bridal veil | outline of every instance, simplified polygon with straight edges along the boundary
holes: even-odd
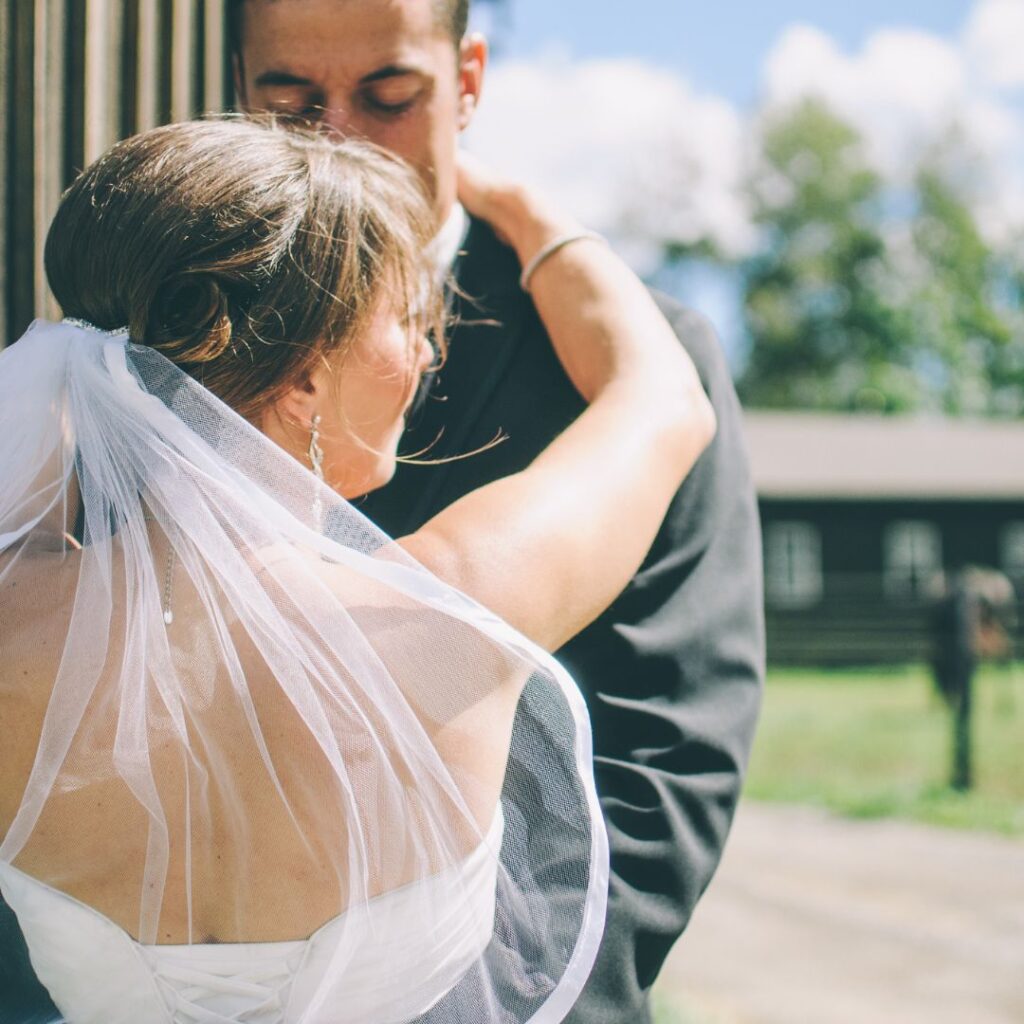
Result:
[[[418,565],[353,507],[167,359],[150,348],[79,323],[38,321],[0,356],[0,727],[9,799],[0,810],[0,862],[95,909],[144,946],[281,942],[330,935],[324,970],[288,1018],[304,1022],[554,1022],[566,1015],[590,972],[602,931],[608,874],[606,838],[593,785],[589,725],[580,692],[557,662],[483,608]],[[370,940],[384,941],[372,999],[357,1013],[345,999]],[[384,934],[374,908],[401,893],[401,936]]]

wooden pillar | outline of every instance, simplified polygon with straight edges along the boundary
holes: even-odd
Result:
[[[122,96],[121,65],[123,17],[123,5],[105,0],[86,0],[85,37],[84,128],[84,163],[90,164],[120,137]]]
[[[158,0],[138,0],[137,20],[136,105],[135,131],[145,131],[160,124],[160,36],[161,20]]]
[[[64,4],[50,0],[35,0],[34,65],[34,89],[35,105],[33,123],[34,180],[33,209],[33,304],[36,315],[53,318],[59,315],[59,310],[47,286],[43,261],[44,244],[49,224],[57,207],[64,184],[64,142],[66,123],[64,100],[65,86],[66,11]]]
[[[34,317],[35,265],[34,210],[35,115],[37,111],[36,80],[34,70],[36,6],[31,1],[8,4],[9,30],[8,40],[9,86],[7,114],[9,148],[7,186],[7,224],[5,280],[8,302],[8,328],[10,335],[4,342],[13,341]]]
[[[225,0],[206,0],[204,7],[203,40],[203,83],[201,113],[221,112],[227,108],[229,101],[227,90],[227,60],[226,7]]]
[[[171,101],[170,120],[174,122],[186,120],[192,117],[196,111],[196,80],[195,69],[197,61],[197,25],[195,0],[172,0],[171,55]]]
[[[10,240],[8,226],[9,180],[10,117],[9,77],[11,72],[10,49],[11,24],[10,5],[3,3],[0,7],[0,349],[10,341],[8,327],[9,283],[7,276]]]
[[[19,335],[35,315],[54,316],[58,311],[46,287],[43,260],[44,239],[61,193],[73,177],[120,138],[171,120],[187,119],[200,112],[224,110],[231,102],[230,78],[226,64],[226,0],[5,0],[0,6],[0,348]]]

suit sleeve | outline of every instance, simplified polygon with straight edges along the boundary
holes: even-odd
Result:
[[[595,969],[569,1021],[573,1024],[622,1024],[646,1019],[646,995],[719,863],[739,795],[761,699],[764,643],[759,519],[744,445],[740,411],[728,370],[712,329],[697,313],[667,306],[671,322],[696,363],[718,416],[718,434],[680,490],[643,568],[607,613],[559,653],[585,687],[593,720],[596,777],[610,836],[612,873],[607,926]]]
[[[44,988],[35,976],[29,958],[27,947],[14,914],[0,897],[0,1024],[56,1024],[63,1019]]]
[[[608,919],[596,966],[569,1021],[573,1024],[638,1024],[649,1019],[646,995],[719,862],[738,798],[760,702],[764,643],[759,520],[742,434],[741,414],[725,360],[713,330],[702,317],[664,298],[658,302],[697,366],[718,416],[718,434],[681,488],[641,571],[606,613],[559,652],[586,697],[593,721],[596,776],[611,839],[612,871]],[[402,465],[393,484],[370,499],[369,513],[390,531],[411,530],[468,491],[523,468],[585,408],[565,373],[531,303],[518,287],[518,263],[486,226],[474,223],[459,278],[465,302],[438,385],[445,400],[425,405],[422,429],[408,443],[416,451],[446,428],[436,456],[476,450],[500,433],[508,442],[440,468]],[[556,845],[537,853],[535,863],[549,860],[555,876],[565,852]],[[543,766],[522,764],[515,771],[543,771]],[[516,728],[534,727],[524,712]]]

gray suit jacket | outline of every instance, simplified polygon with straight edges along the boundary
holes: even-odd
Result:
[[[761,551],[758,514],[743,440],[740,411],[724,356],[707,320],[660,296],[658,302],[695,363],[718,416],[718,435],[679,491],[643,567],[608,611],[558,653],[583,690],[592,716],[597,784],[611,838],[612,872],[608,921],[597,965],[570,1021],[574,1024],[637,1024],[650,1018],[646,995],[718,864],[738,797],[761,698],[764,651]],[[472,450],[504,431],[508,440],[489,451],[443,467],[401,466],[390,486],[367,497],[362,508],[392,535],[406,534],[467,491],[525,467],[584,407],[560,365],[532,304],[519,288],[516,260],[483,223],[473,222],[456,274],[465,297],[457,302],[461,323],[453,332],[448,360],[410,426],[403,449],[416,452],[444,432],[430,454],[441,456]]]

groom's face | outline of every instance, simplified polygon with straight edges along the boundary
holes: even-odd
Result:
[[[237,70],[239,94],[246,109],[275,111],[309,121],[340,137],[363,137],[402,156],[418,170],[433,200],[439,224],[447,214],[455,198],[455,160],[457,135],[469,124],[479,95],[487,47],[480,37],[469,37],[458,45],[438,15],[438,0],[247,0],[243,4]]]

